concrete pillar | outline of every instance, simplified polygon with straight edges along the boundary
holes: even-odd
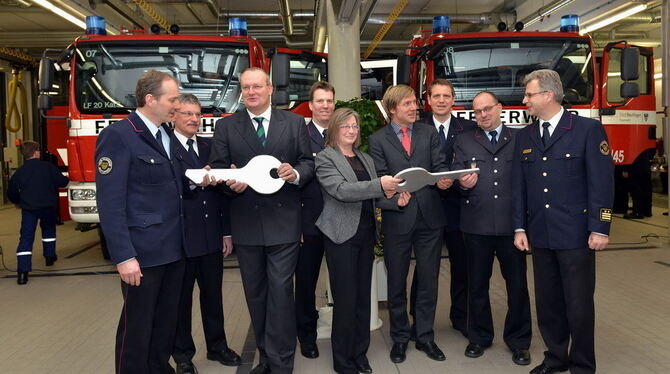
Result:
[[[337,15],[334,11],[332,1],[328,0],[326,3],[326,9],[328,44],[328,81],[336,88],[336,100],[341,100],[346,101],[353,98],[361,96],[360,67],[360,13],[357,8],[349,22],[339,22]]]

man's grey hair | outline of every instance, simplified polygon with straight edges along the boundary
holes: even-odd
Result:
[[[201,104],[199,100],[195,95],[188,93],[181,93],[178,98],[178,102],[181,104],[193,104],[197,105],[201,107]]]
[[[531,72],[527,75],[524,80],[524,85],[527,85],[530,81],[537,80],[540,88],[542,90],[550,91],[554,93],[554,100],[560,104],[563,100],[564,97],[563,86],[559,75],[556,71],[548,69],[542,69]]]

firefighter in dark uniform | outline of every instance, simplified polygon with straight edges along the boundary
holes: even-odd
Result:
[[[174,372],[169,362],[172,351],[176,328],[178,304],[184,271],[181,198],[182,192],[182,173],[170,150],[171,130],[163,122],[171,121],[179,93],[178,82],[169,74],[152,70],[139,78],[135,91],[138,109],[126,118],[107,127],[99,135],[96,146],[97,171],[96,176],[97,201],[101,223],[111,257],[119,272],[124,303],[117,331],[115,363],[117,373]]]
[[[612,214],[613,188],[613,164],[606,134],[601,122],[569,113],[561,107],[563,92],[560,77],[553,70],[539,70],[529,74],[525,80],[525,102],[531,115],[537,116],[539,120],[518,132],[514,157],[513,214],[516,247],[523,251],[533,250],[533,261],[537,316],[539,329],[547,348],[543,362],[532,370],[530,374],[549,374],[569,370],[572,374],[595,373],[594,330],[595,250],[602,250],[607,246]]]
[[[314,177],[301,191],[301,203],[302,238],[295,273],[295,293],[296,329],[302,355],[310,359],[319,357],[319,351],[316,343],[318,314],[316,308],[315,293],[324,252],[324,236],[315,224],[323,208],[323,200],[319,183]],[[312,153],[314,157],[324,148],[329,121],[334,109],[335,88],[325,81],[317,81],[311,86],[309,106],[312,113],[312,119],[306,126]]]
[[[47,267],[53,265],[57,258],[55,249],[56,241],[57,195],[54,191],[67,185],[69,181],[53,164],[40,160],[40,147],[38,143],[33,141],[25,141],[21,147],[24,163],[10,178],[7,193],[9,200],[22,210],[22,217],[19,243],[17,249],[17,284],[22,285],[28,283],[28,274],[32,269],[32,250],[36,227],[39,220],[42,234],[43,253]]]
[[[184,179],[183,208],[184,216],[183,220],[186,258],[185,272],[179,306],[176,338],[172,355],[177,366],[177,374],[194,374],[198,372],[192,360],[197,350],[192,337],[192,317],[193,291],[196,280],[199,288],[200,308],[207,351],[207,360],[217,361],[226,366],[241,366],[241,359],[238,354],[229,348],[224,328],[223,295],[223,259],[233,251],[230,224],[230,212],[228,198],[215,186],[199,187]],[[211,138],[197,136],[202,116],[200,103],[197,97],[191,94],[181,94],[178,99],[179,103],[173,118],[174,130],[174,140],[171,145],[175,159],[180,162],[182,171],[189,169],[200,169],[207,165],[211,150]]]
[[[480,168],[480,174],[470,174],[461,178],[459,184],[465,196],[462,201],[461,226],[467,251],[468,297],[468,335],[469,343],[465,351],[467,357],[475,358],[483,355],[485,349],[492,345],[494,330],[489,293],[489,285],[495,259],[497,257],[506,286],[508,306],[503,335],[503,340],[512,352],[512,361],[519,365],[530,365],[531,316],[526,273],[526,254],[517,250],[514,245],[511,210],[512,206],[512,163],[516,132],[501,123],[502,106],[493,92],[483,91],[474,96],[472,108],[479,127],[458,137],[454,146],[454,169],[464,169],[474,167]]]

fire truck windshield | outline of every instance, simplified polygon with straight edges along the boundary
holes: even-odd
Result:
[[[593,96],[594,80],[592,54],[587,39],[517,38],[512,40],[486,39],[451,40],[445,40],[436,46],[432,55],[436,77],[449,79],[454,86],[456,94],[456,105],[469,105],[475,94],[483,90],[494,92],[505,106],[521,106],[524,94],[523,80],[525,75],[535,70],[549,68],[558,72],[564,85],[565,101],[570,104],[583,104],[590,103]]]
[[[76,101],[80,113],[126,113],[136,108],[135,88],[137,79],[150,68],[172,74],[179,82],[181,93],[192,93],[200,99],[204,113],[216,110],[223,112],[234,112],[239,107],[240,99],[239,74],[249,66],[248,48],[234,46],[208,45],[204,43],[153,42],[133,44],[125,43],[81,43],[75,50],[76,67],[74,68]]]

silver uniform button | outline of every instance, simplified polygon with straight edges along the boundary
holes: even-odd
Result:
[[[205,214],[205,218],[208,218],[208,214]]]
[[[498,173],[498,170],[496,169],[493,170],[494,173]]]
[[[153,165],[154,161],[155,163],[154,159],[150,159],[150,161]]]
[[[544,188],[544,191],[545,193],[549,191],[549,189],[548,188]]]
[[[546,203],[545,208],[550,208],[550,206],[551,205],[547,204]]]
[[[571,157],[571,155],[569,153],[565,155],[567,158]]]
[[[494,195],[494,199],[497,199],[498,197],[498,195]]]
[[[547,176],[548,174],[545,172],[542,173],[543,176]]]
[[[206,205],[206,201],[203,201],[203,205]]]
[[[493,184],[495,185],[493,186],[495,186],[499,185],[498,184],[497,180],[496,182],[495,180]]]
[[[494,159],[494,161],[498,161],[498,157],[494,157],[493,161]]]
[[[546,155],[545,157],[542,158],[543,161],[546,161],[547,159]]]

